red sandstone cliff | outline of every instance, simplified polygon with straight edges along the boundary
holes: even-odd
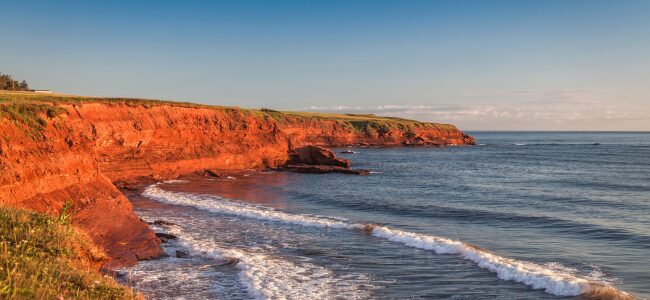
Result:
[[[287,135],[293,148],[308,145],[316,145],[330,147],[356,145],[381,146],[425,145],[433,146],[464,145],[473,144],[475,140],[453,126],[447,125],[443,126],[423,123],[408,129],[391,128],[366,126],[361,132],[340,121],[314,118],[303,118],[288,116],[281,124],[283,130]]]
[[[289,116],[279,119],[258,111],[223,108],[174,106],[166,104],[144,105],[98,102],[86,102],[79,104],[58,103],[66,112],[54,116],[45,111],[36,111],[36,116],[44,127],[37,133],[14,115],[0,115],[0,203],[54,214],[58,213],[66,201],[72,201],[75,212],[73,224],[89,234],[95,243],[107,249],[112,266],[133,264],[136,260],[160,255],[159,242],[149,228],[136,217],[129,202],[111,182],[145,176],[157,179],[170,178],[208,168],[228,170],[251,168],[275,167],[286,163],[290,148],[312,144],[331,146],[360,144],[367,145],[452,145],[473,144],[473,139],[452,126],[419,125],[406,129],[377,127],[362,132],[338,120]]]

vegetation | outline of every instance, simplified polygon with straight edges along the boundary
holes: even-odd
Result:
[[[23,80],[23,81],[19,82],[16,80],[14,80],[12,76],[7,74],[2,74],[0,71],[0,90],[26,91],[29,90],[29,86],[27,82]]]
[[[282,122],[289,122],[298,119],[311,119],[337,121],[340,125],[349,127],[354,130],[362,133],[383,132],[385,133],[394,130],[398,130],[408,132],[418,128],[433,128],[445,130],[452,130],[457,128],[453,125],[445,124],[424,122],[400,118],[379,116],[372,114],[331,114],[311,112],[304,112],[286,111],[282,112],[266,110],[266,113],[277,121]]]
[[[432,128],[444,130],[451,130],[455,129],[454,125],[423,122],[401,118],[377,116],[373,114],[332,114],[309,112],[279,111],[266,108],[258,109],[245,109],[237,107],[216,106],[183,102],[167,101],[131,98],[107,98],[52,94],[47,95],[25,92],[0,92],[0,118],[7,117],[12,121],[24,124],[37,132],[43,128],[47,118],[53,118],[65,111],[60,105],[82,105],[86,103],[103,103],[109,105],[120,105],[150,107],[164,105],[179,107],[202,108],[233,112],[265,118],[270,118],[280,123],[285,124],[307,120],[317,120],[334,121],[340,125],[361,133],[388,132],[395,130],[407,132],[420,128]]]
[[[69,215],[61,221],[42,214],[0,206],[0,299],[137,299],[141,298],[130,289],[120,285],[111,278],[100,274],[92,268],[92,265],[105,260],[105,255],[101,250],[94,248],[88,238],[74,231],[67,221]],[[69,210],[62,213],[68,215]]]
[[[64,108],[46,104],[23,101],[7,100],[0,98],[0,119],[6,118],[23,129],[26,133],[34,138],[41,138],[43,129],[47,126],[47,119],[51,119],[66,111]]]

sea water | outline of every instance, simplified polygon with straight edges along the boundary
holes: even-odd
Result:
[[[192,177],[147,186],[133,201],[138,214],[146,221],[163,220],[177,224],[153,226],[154,230],[179,236],[163,245],[170,257],[144,262],[125,270],[127,282],[150,298],[161,299],[471,299],[566,299],[586,297],[650,297],[650,133],[508,132],[474,132],[478,146],[435,148],[354,148],[355,154],[338,154],[352,160],[353,167],[371,170],[371,176],[332,174],[315,175],[272,172],[247,172],[223,178]],[[189,254],[188,258],[176,258],[176,251]]]

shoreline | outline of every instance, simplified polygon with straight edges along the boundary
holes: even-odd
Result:
[[[275,168],[282,166],[289,160],[290,150],[309,145],[359,145],[363,146],[414,145],[422,146],[472,144],[474,140],[452,125],[439,124],[370,115],[345,115],[270,111],[121,98],[99,98],[58,95],[40,95],[0,93],[0,108],[7,113],[0,114],[0,163],[4,168],[0,175],[0,204],[52,214],[60,212],[66,200],[72,201],[75,217],[72,224],[87,233],[96,244],[105,248],[112,259],[104,268],[131,264],[160,255],[159,241],[148,228],[133,212],[130,203],[116,187],[129,182],[169,179],[207,169],[222,171]]]
[[[493,252],[468,243],[439,237],[418,234],[378,225],[349,223],[354,221],[337,221],[337,219],[312,215],[303,215],[286,212],[282,205],[277,206],[283,202],[269,195],[266,202],[248,197],[246,191],[251,187],[261,188],[267,184],[258,182],[264,177],[271,184],[281,184],[285,178],[276,181],[277,176],[284,177],[282,172],[252,171],[248,173],[232,173],[227,175],[243,176],[236,179],[226,177],[213,180],[197,175],[153,183],[143,183],[125,193],[130,201],[134,201],[136,208],[146,206],[150,211],[166,207],[175,207],[181,211],[186,209],[212,212],[208,201],[196,207],[185,202],[195,195],[239,200],[243,202],[243,208],[238,203],[231,208],[215,208],[215,212],[221,212],[235,216],[310,227],[338,228],[376,237],[409,247],[431,251],[440,254],[451,254],[472,262],[481,268],[486,269],[501,279],[512,281],[527,285],[534,289],[545,288],[547,293],[554,295],[577,296],[586,299],[637,299],[633,296],[611,286],[592,282],[579,276],[555,273],[543,265],[501,256]],[[183,198],[177,203],[157,200],[145,195],[152,187],[162,185],[161,189],[167,194]],[[254,210],[256,205],[278,209],[270,212]],[[241,180],[248,182],[238,183],[236,188],[228,189],[234,183]],[[237,261],[242,260],[245,264],[246,256],[238,257]],[[288,177],[303,175],[289,173]],[[172,226],[182,226],[185,224],[177,223]],[[165,222],[168,220],[162,219],[157,221]],[[238,212],[239,208],[245,211]]]

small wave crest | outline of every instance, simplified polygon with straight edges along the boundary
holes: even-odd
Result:
[[[298,225],[337,228],[349,228],[348,224],[339,220],[316,216],[290,214],[267,207],[240,203],[213,196],[198,195],[165,191],[156,185],[153,185],[146,188],[143,194],[145,197],[164,202],[175,204],[195,207],[217,213],[223,213],[267,221],[280,221],[286,223]]]
[[[519,146],[597,146],[602,144],[600,143],[515,143],[512,145]]]
[[[412,247],[432,251],[438,254],[456,254],[467,260],[474,262],[477,266],[495,273],[499,279],[522,283],[536,289],[543,289],[547,293],[560,296],[576,296],[590,293],[595,295],[595,291],[600,290],[602,286],[608,288],[610,293],[616,291],[621,294],[623,293],[610,286],[592,282],[585,278],[579,277],[572,272],[567,272],[568,268],[561,267],[559,263],[553,263],[554,266],[542,265],[499,256],[484,249],[462,242],[439,237],[402,231],[381,226],[374,226],[371,231],[374,236],[380,237]],[[612,299],[608,297],[598,299]]]
[[[179,184],[186,183],[190,182],[188,180],[172,179],[173,180],[169,180],[163,181],[163,183],[170,184]]]
[[[564,267],[557,263],[546,265],[523,261],[500,256],[489,251],[467,243],[442,237],[409,232],[372,224],[357,224],[320,216],[310,215],[292,214],[265,207],[236,202],[213,196],[171,192],[161,189],[155,184],[146,188],[142,195],[153,199],[174,204],[185,205],[218,213],[223,213],[262,220],[279,222],[296,225],[357,230],[376,237],[403,244],[410,247],[432,251],[438,254],[449,254],[458,255],[464,259],[474,262],[477,266],[495,273],[502,280],[518,282],[529,286],[534,289],[542,289],[547,293],[560,296],[576,296],[581,295],[590,299],[635,299],[627,293],[620,291],[604,282],[591,280],[586,277],[577,275],[575,271]]]
[[[368,287],[369,278],[361,274],[352,274],[348,276],[338,277],[329,269],[305,262],[294,262],[270,255],[235,249],[224,249],[214,241],[196,236],[184,231],[179,227],[170,228],[170,232],[179,237],[179,244],[190,250],[193,255],[198,255],[216,260],[218,266],[230,266],[239,269],[239,280],[251,296],[258,299],[330,299],[340,297],[347,299],[359,299],[369,297],[366,290],[359,290],[360,285]]]

